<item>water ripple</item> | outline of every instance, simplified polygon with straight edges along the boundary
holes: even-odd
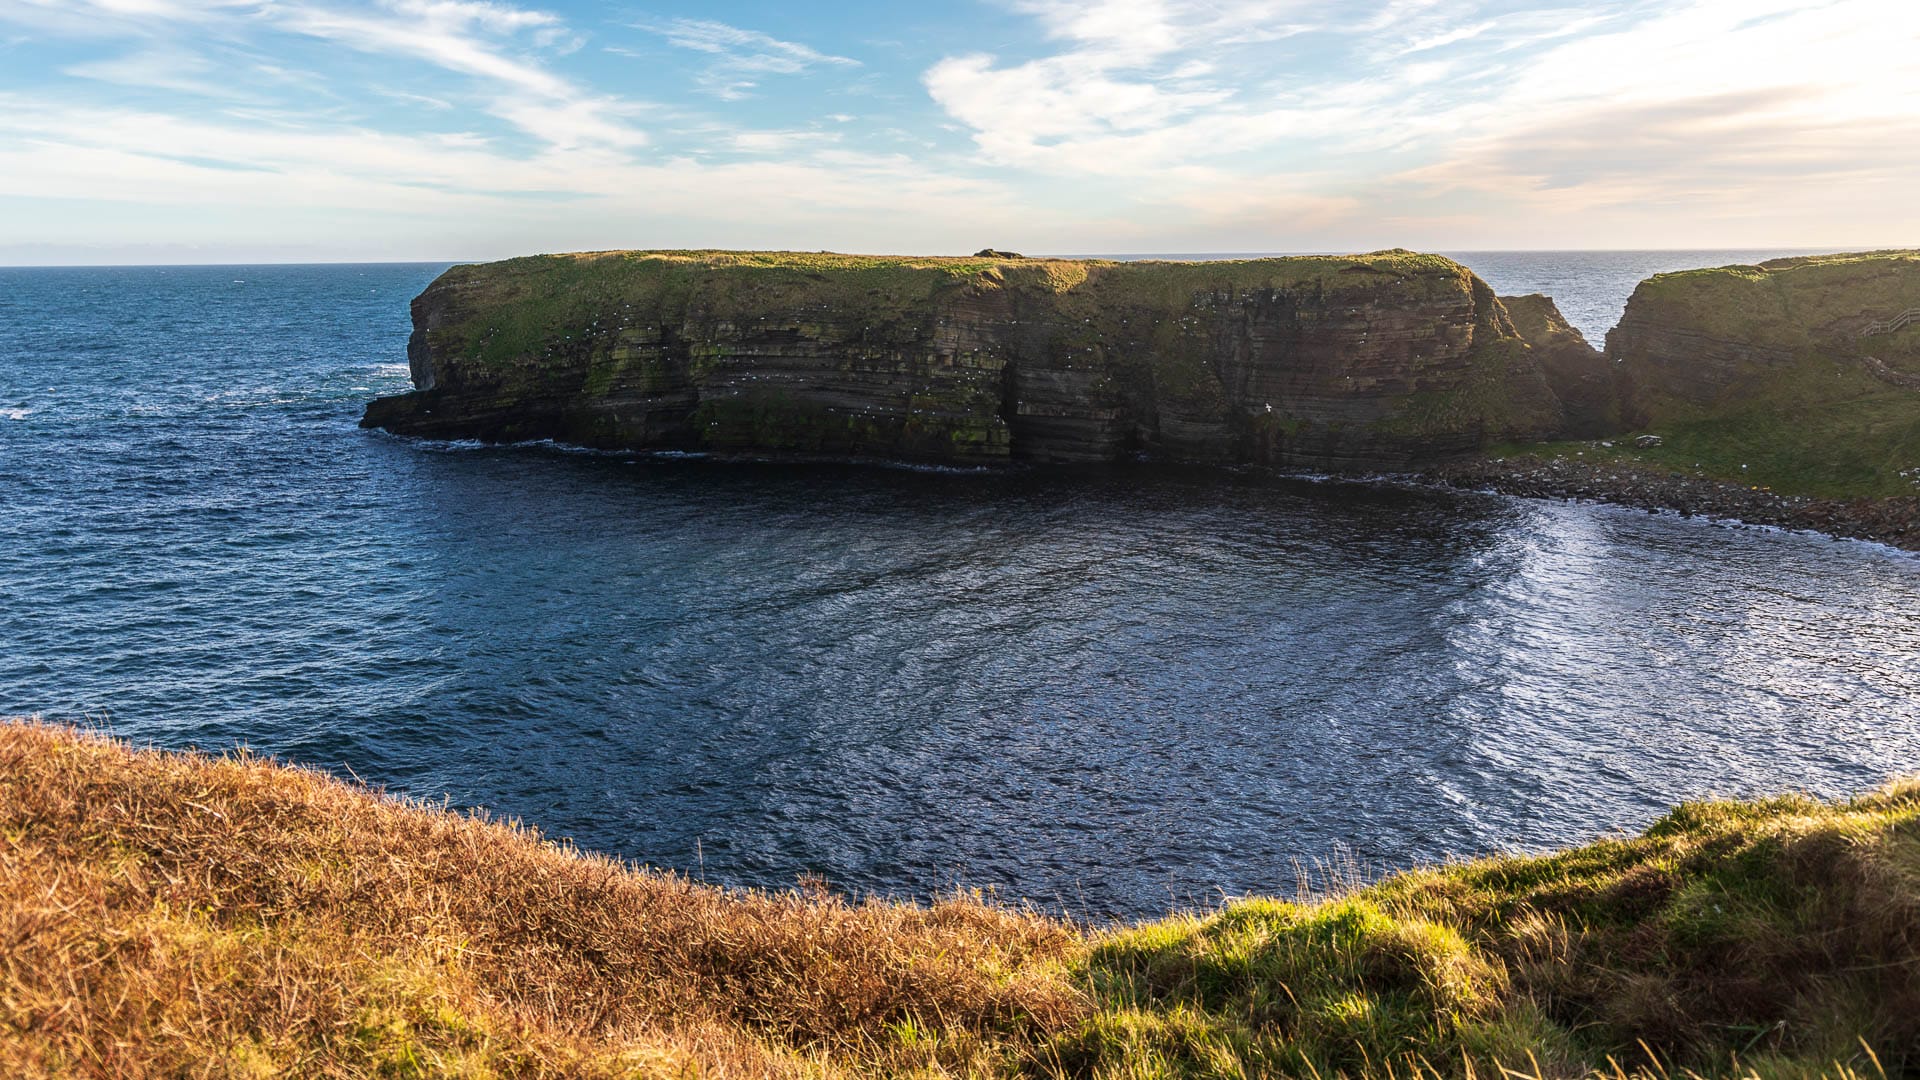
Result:
[[[1348,854],[1378,868],[1485,850],[1549,846],[1643,824],[1676,798],[1800,788],[1836,794],[1920,764],[1920,560],[1872,546],[1580,506],[1166,469],[936,473],[471,447],[456,452],[356,430],[365,397],[404,387],[405,302],[437,268],[376,267],[0,272],[0,712],[100,718],[142,743],[252,748],[522,818],[591,846],[735,884],[783,885],[814,871],[852,889],[918,895],[958,882],[1091,914],[1141,915],[1227,893],[1293,888],[1299,861]]]

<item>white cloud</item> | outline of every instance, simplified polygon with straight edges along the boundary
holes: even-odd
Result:
[[[78,77],[194,94],[238,96],[231,73],[171,39],[188,32],[210,41],[239,42],[264,31],[290,33],[323,40],[365,53],[403,56],[474,80],[488,111],[539,140],[561,147],[591,143],[626,150],[646,143],[646,135],[628,122],[643,109],[609,95],[595,93],[553,70],[533,53],[566,54],[581,42],[556,14],[488,0],[384,0],[374,5],[349,6],[346,0],[206,0],[82,0],[74,6],[55,6],[36,0],[0,0],[0,19],[63,36],[131,37],[157,42],[120,57],[70,64],[64,72]],[[443,98],[413,95],[431,107]]]
[[[1489,0],[1392,0],[1360,6],[1285,0],[988,0],[1027,17],[1028,40],[985,52],[973,41],[921,73],[937,118],[919,123],[884,67],[706,18],[654,24],[644,57],[684,49],[713,95],[741,98],[779,78],[834,74],[842,84],[752,131],[686,107],[633,100],[568,52],[585,40],[561,16],[531,6],[464,0],[0,0],[0,20],[32,38],[85,43],[58,76],[0,100],[0,196],[94,201],[163,239],[170,222],[230,220],[236,237],[303,215],[378,222],[382,237],[418,236],[422,256],[664,243],[973,249],[990,242],[1034,250],[1268,250],[1334,247],[1895,243],[1920,239],[1911,178],[1920,174],[1920,7],[1909,0],[1622,0],[1513,12]],[[374,57],[322,75],[300,70],[321,50]],[[873,91],[860,118],[837,112],[854,86]],[[39,220],[20,215],[0,232],[38,240]],[[58,224],[79,234],[108,228],[85,215]],[[140,108],[81,107],[118,96]],[[369,94],[405,107],[368,108]]]
[[[816,246],[840,246],[879,217],[904,241],[931,243],[950,221],[1004,225],[1019,218],[1019,201],[998,182],[940,174],[903,155],[871,155],[825,147],[796,157],[709,165],[683,158],[641,162],[601,147],[553,148],[530,157],[509,156],[470,136],[411,138],[351,127],[266,127],[137,111],[70,107],[40,98],[0,95],[0,196],[77,199],[152,207],[219,208],[238,224],[296,206],[303,213],[375,214],[440,240],[415,252],[438,258],[459,240],[461,255],[505,255],[526,248],[733,244],[764,247],[772,236],[800,237]],[[61,225],[74,244],[96,240],[84,222]],[[504,223],[481,241],[470,239],[475,220]],[[818,140],[788,132],[790,149],[806,149]],[[158,210],[146,215],[159,230],[177,214]],[[16,243],[56,239],[20,228]]]
[[[1059,46],[1053,53],[1010,65],[984,53],[949,56],[924,73],[928,92],[992,163],[1053,173],[1140,179],[1142,206],[1186,206],[1197,226],[1229,208],[1253,221],[1397,221],[1414,228],[1503,228],[1526,216],[1602,244],[1662,242],[1659,226],[1623,233],[1634,214],[1673,225],[1670,207],[1685,206],[1688,222],[1758,222],[1757,205],[1797,206],[1825,227],[1857,216],[1844,206],[1817,213],[1802,189],[1811,183],[1860,194],[1859,221],[1879,219],[1893,236],[1920,231],[1920,209],[1885,179],[1914,173],[1920,158],[1920,6],[1905,0],[1698,0],[1659,7],[1631,4],[1490,14],[1486,5],[1420,0],[1317,12],[1292,3],[1205,3],[1200,0],[1010,0]],[[1248,62],[1234,50],[1298,36],[1292,52],[1262,46]],[[1577,215],[1603,210],[1610,222],[1588,230]],[[1275,194],[1267,207],[1248,195],[1264,186]],[[1668,231],[1664,242],[1698,242]]]
[[[935,102],[972,132],[982,154],[998,163],[1057,172],[1165,174],[1290,138],[1311,136],[1335,127],[1339,105],[1314,86],[1291,92],[1271,90],[1271,72],[1252,93],[1220,62],[1222,51],[1271,43],[1312,31],[1320,6],[1291,0],[1015,0],[1015,9],[1037,18],[1046,38],[1066,43],[1064,51],[1005,67],[987,53],[943,58],[922,79]]]
[[[716,57],[701,79],[706,89],[725,100],[737,100],[748,95],[766,75],[798,75],[819,67],[858,67],[859,60],[823,53],[802,43],[782,40],[767,34],[711,20],[679,19],[667,23],[634,27],[663,36],[671,45]]]
[[[647,134],[626,122],[640,108],[608,96],[593,94],[525,55],[515,55],[510,44],[516,34],[533,30],[536,42],[557,42],[564,29],[556,16],[502,4],[469,0],[392,0],[384,11],[349,11],[296,3],[277,9],[279,23],[287,29],[366,51],[407,55],[493,85],[494,94],[488,111],[553,146],[570,147],[593,144],[626,150],[647,143]]]
[[[1920,172],[1920,7],[1867,0],[1841,0],[1813,10],[1786,0],[1703,0],[1616,31],[1568,42],[1534,56],[1488,113],[1485,128],[1454,141],[1436,162],[1409,171],[1405,178],[1432,188],[1479,192],[1546,219],[1601,212],[1670,219],[1675,207],[1684,208],[1690,227],[1707,218],[1748,222],[1774,216],[1773,229],[1789,226],[1784,208],[1800,207],[1808,220],[1880,219],[1895,236],[1920,224],[1920,209],[1884,180]]]
[[[217,81],[210,77],[216,70],[213,64],[197,54],[172,48],[149,48],[117,57],[71,64],[61,69],[67,75],[152,90],[166,90],[211,97],[239,96],[233,83]]]

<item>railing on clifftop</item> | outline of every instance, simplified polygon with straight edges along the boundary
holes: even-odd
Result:
[[[1907,310],[1889,319],[1872,323],[1857,333],[1857,337],[1877,336],[1898,331],[1917,321],[1920,321],[1920,306]]]

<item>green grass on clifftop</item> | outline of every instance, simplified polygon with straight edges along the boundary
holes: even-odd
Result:
[[[1123,927],[1083,927],[962,895],[931,905],[844,901],[816,887],[792,894],[732,893],[553,846],[526,829],[378,797],[319,775],[244,756],[221,759],[141,751],[60,728],[0,724],[0,1073],[10,1077],[647,1077],[666,1076],[1291,1077],[1896,1077],[1920,1072],[1920,782],[1833,804],[1798,797],[1682,805],[1637,835],[1541,856],[1498,858],[1408,872],[1330,898],[1239,899],[1218,910]]]
[[[1178,312],[1199,295],[1218,289],[1337,287],[1366,279],[1456,285],[1471,273],[1444,257],[1395,249],[1369,254],[1191,262],[849,255],[824,252],[622,251],[533,256],[450,268],[432,287],[452,290],[460,297],[453,322],[439,330],[466,358],[503,371],[619,322],[639,321],[665,313],[750,321],[770,310],[816,309],[848,321],[914,328],[932,313],[934,296],[952,289],[1019,290],[1045,296],[1087,318],[1116,307],[1149,306]]]
[[[1920,250],[1891,250],[1778,259],[1751,266],[1738,265],[1658,274],[1639,283],[1630,307],[1651,318],[1676,321],[1722,338],[1760,341],[1792,348],[1818,346],[1846,336],[1879,318],[1888,317],[1920,304]]]
[[[1611,449],[1584,444],[1519,448],[1533,453],[1584,453],[1589,460],[1625,459],[1670,471],[1740,483],[1786,494],[1842,499],[1912,496],[1920,486],[1920,324],[1894,333],[1864,333],[1876,324],[1920,306],[1920,251],[1879,251],[1780,259],[1752,266],[1728,266],[1655,275],[1637,286],[1620,327],[1609,338],[1609,351],[1637,385],[1629,410],[1665,441],[1657,448],[1629,451],[1624,444],[1640,431],[1617,437]],[[1701,381],[1696,372],[1717,370],[1721,372]]]

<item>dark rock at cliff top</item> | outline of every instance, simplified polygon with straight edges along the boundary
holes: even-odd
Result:
[[[1563,411],[1538,360],[1489,288],[1462,266],[1440,257],[1395,250],[1359,256],[1172,263],[1026,259],[876,258],[800,253],[626,252],[534,257],[450,269],[414,301],[409,357],[417,391],[371,403],[363,423],[406,434],[497,441],[548,438],[595,447],[870,457],[969,464],[1011,460],[1111,462],[1143,453],[1170,460],[1337,470],[1397,469],[1472,452],[1490,441],[1538,438],[1559,429]]]

